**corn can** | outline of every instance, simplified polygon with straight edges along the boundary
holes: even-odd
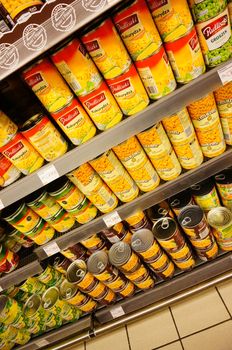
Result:
[[[59,286],[63,280],[64,278],[62,274],[58,271],[53,268],[52,266],[48,265],[44,271],[40,274],[37,277],[38,280],[43,283],[48,287]]]
[[[160,256],[162,252],[160,247],[157,242],[154,238],[152,231],[146,229],[142,229],[133,234],[132,239],[131,246],[134,251],[147,263],[149,264],[151,262],[155,260]]]
[[[23,137],[21,133],[17,133],[8,144],[1,148],[0,149],[1,153],[19,170],[25,175],[27,175],[39,169],[44,163],[44,159],[40,155],[28,141]]]
[[[16,135],[18,128],[16,124],[2,111],[0,109],[0,147],[2,147],[4,146],[11,141],[12,138]]]
[[[33,229],[25,234],[38,245],[42,245],[48,242],[54,237],[55,233],[55,232],[54,228],[49,225],[49,224],[42,219],[41,219],[34,229]]]
[[[99,87],[89,94],[84,96],[79,96],[79,99],[88,114],[98,129],[103,131],[108,129],[114,126],[119,123],[122,119],[123,115],[119,107],[111,93],[105,82],[102,82]]]
[[[225,8],[227,4],[227,0],[214,0],[209,2],[208,0],[188,0],[189,6],[191,9],[195,23],[206,21],[214,17],[215,17],[222,12]]]
[[[151,207],[147,210],[147,214],[149,218],[153,224],[158,220],[161,218],[169,217],[174,218],[174,214],[169,205],[166,201],[162,201],[162,202]]]
[[[134,65],[132,64],[125,73],[113,79],[107,80],[107,83],[111,91],[122,111],[124,115],[128,115],[129,116],[139,112],[147,107],[149,103],[149,99],[145,89],[139,76]]]
[[[161,179],[166,181],[175,179],[180,175],[181,171],[181,167],[172,147],[168,138],[161,123],[159,123],[151,128],[137,135],[140,142],[155,168]]]
[[[210,178],[206,180],[192,186],[191,185],[191,190],[194,200],[198,206],[202,208],[204,212],[208,212],[212,209],[220,206],[220,202],[214,182]]]
[[[214,177],[217,189],[224,207],[225,205],[228,209],[232,209],[232,177],[231,179],[232,174],[231,169],[225,169],[219,174],[218,174]]]
[[[127,202],[131,201],[137,197],[139,193],[139,190],[137,186],[125,169],[119,161],[111,149],[109,151],[105,153],[97,158],[91,161],[90,160],[90,164],[106,183],[120,200],[123,202]]]
[[[142,265],[140,258],[132,251],[129,244],[123,242],[120,242],[113,244],[109,251],[109,260],[112,265],[118,268],[122,272],[127,274],[136,272]]]
[[[79,40],[75,38],[57,51],[52,54],[51,58],[56,67],[59,71],[63,77],[77,96],[81,96],[86,95],[90,93],[98,87],[102,81],[102,78],[95,65],[83,45]]]
[[[46,221],[50,219],[60,211],[61,207],[55,200],[55,199],[42,189],[37,191],[36,191],[29,195],[26,199],[26,205],[32,209],[35,212],[42,218]]]
[[[79,308],[80,308],[80,304],[81,305],[86,302],[86,301],[90,298],[79,291],[77,286],[76,285],[71,283],[66,280],[64,280],[61,284],[59,290],[60,288],[60,295],[62,299],[75,306]]]
[[[61,254],[67,258],[68,259],[72,261],[72,262],[78,259],[86,261],[88,259],[89,255],[88,251],[87,250],[84,246],[79,243],[78,243],[74,245],[69,247],[66,249],[61,251]]]
[[[35,277],[29,277],[24,283],[19,286],[19,289],[30,294],[37,294],[39,295],[44,293],[46,289],[46,285],[41,282]]]
[[[111,211],[117,207],[118,201],[116,196],[112,192],[108,186],[104,183],[100,177],[87,162],[67,175],[70,181],[72,181],[89,200],[103,213],[107,213]]]
[[[97,27],[81,37],[81,39],[90,55],[94,61],[100,71],[103,75],[105,79],[112,79],[124,73],[129,67],[131,63],[131,60],[110,18],[104,21]]]
[[[137,232],[138,230],[145,229],[149,229],[149,231],[152,227],[152,224],[145,212],[141,211],[134,211],[130,216],[125,219],[126,222],[129,226],[129,230],[133,233]]]
[[[73,217],[62,208],[56,214],[48,220],[49,225],[53,227],[56,231],[61,232],[61,233],[66,232],[72,228],[74,226],[75,222],[75,218]]]
[[[23,311],[26,319],[27,327],[28,331],[33,334],[38,334],[36,335],[43,333],[46,329],[46,319],[49,315],[49,312],[45,310],[42,306],[41,299],[41,297],[35,294],[32,294],[25,304],[23,308]]]
[[[96,133],[96,129],[94,125],[89,117],[81,105],[76,98],[73,98],[71,102],[63,108],[56,112],[57,113],[52,113],[52,117],[71,141],[74,145],[78,145],[82,144],[86,142],[93,137]]]
[[[12,19],[16,21],[20,21],[20,20],[24,21],[24,17],[26,16],[26,17],[30,14],[37,11],[42,7],[43,3],[41,0],[27,0],[22,2],[9,0],[3,0],[2,3],[3,5],[9,13]]]
[[[23,317],[22,310],[18,302],[17,302],[13,299],[9,297],[4,295],[0,295],[0,322],[4,323],[6,325],[12,325],[12,326],[20,329],[25,327],[26,325]]]
[[[17,180],[21,175],[21,172],[5,157],[0,153],[0,187],[5,187],[11,184]]]
[[[83,246],[89,250],[97,250],[103,245],[103,241],[100,237],[99,235],[95,234],[86,239],[82,240],[81,243]]]
[[[141,191],[148,192],[154,190],[159,184],[160,180],[156,172],[146,154],[140,144],[137,138],[134,136],[123,142],[117,146],[113,147],[114,152],[126,169]]]
[[[25,70],[22,74],[23,78],[27,84],[32,90],[40,100],[49,113],[55,113],[70,103],[73,98],[73,94],[62,78],[61,76],[53,64],[46,58],[44,58]]]
[[[141,0],[135,0],[132,4],[128,6],[124,9],[117,11],[117,13],[113,15],[113,20],[116,27],[127,48],[130,55],[134,61],[144,60],[158,50],[162,43],[159,33],[155,25],[151,15],[145,1]]]
[[[49,162],[54,160],[66,153],[68,146],[67,142],[64,139],[60,133],[50,121],[47,117],[41,114],[37,114],[24,123],[21,129],[23,136],[29,141],[45,160]]]
[[[129,244],[131,243],[132,234],[125,225],[121,222],[117,224],[111,227],[112,228],[105,229],[101,231],[101,235],[107,239],[111,244],[113,244],[117,242],[122,241]]]
[[[86,198],[84,198],[80,204],[76,207],[70,210],[68,210],[69,214],[73,216],[80,224],[84,224],[89,222],[94,219],[97,215],[97,208]]]

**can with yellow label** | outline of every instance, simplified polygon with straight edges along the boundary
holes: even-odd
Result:
[[[16,135],[18,128],[16,124],[2,111],[0,109],[0,147],[4,146],[5,145]]]

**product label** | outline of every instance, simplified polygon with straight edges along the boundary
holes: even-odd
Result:
[[[29,76],[25,79],[28,85],[32,88],[35,93],[38,93],[44,90],[48,87],[48,84],[43,77],[41,72],[38,72]]]
[[[115,97],[120,98],[127,98],[131,96],[135,93],[135,91],[130,81],[130,79],[126,79],[122,81],[114,84],[111,84],[110,87],[112,91],[115,96]]]
[[[100,113],[106,112],[110,105],[108,100],[104,92],[103,92],[98,95],[88,100],[84,103],[88,110],[95,114]]]

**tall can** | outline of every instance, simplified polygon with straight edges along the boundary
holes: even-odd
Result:
[[[66,232],[72,228],[75,224],[75,218],[73,217],[67,212],[62,208],[60,208],[60,210],[46,222],[50,223],[48,224],[53,227],[56,231],[61,233]]]
[[[220,196],[222,202],[224,206],[231,210],[232,208],[232,169],[225,169],[214,177],[217,189]]]
[[[11,325],[14,327],[21,329],[21,328],[25,328],[26,324],[23,316],[21,307],[18,302],[17,302],[13,299],[9,297],[4,295],[0,295],[0,322],[4,323],[6,325]]]
[[[36,277],[28,277],[26,281],[19,285],[19,289],[30,294],[36,294],[40,295],[44,293],[46,289],[46,285],[38,280]]]
[[[188,0],[189,6],[193,15],[194,21],[197,23],[203,22],[215,17],[222,12],[225,8],[227,4],[227,0],[215,0],[208,2],[210,1],[204,0]]]
[[[41,218],[38,224],[37,224],[35,228],[25,234],[38,245],[42,245],[48,242],[54,237],[55,233],[55,229],[42,219]]]
[[[204,212],[208,212],[209,211],[213,208],[219,207],[220,205],[220,199],[219,199],[215,185],[212,179],[208,177],[208,179],[192,186],[191,185],[191,190],[194,200],[198,206],[202,208]]]
[[[11,140],[16,134],[18,130],[18,128],[16,124],[2,111],[0,109],[0,147],[2,147],[6,145],[7,143],[11,141]]]
[[[208,214],[207,217],[208,222],[210,226],[214,228],[213,232],[216,238],[217,242],[221,249],[227,251],[231,251],[232,249],[232,214],[230,210],[226,208],[222,207],[216,207],[218,208],[211,209]]]
[[[132,234],[128,229],[123,222],[121,222],[115,225],[110,228],[102,230],[101,233],[111,244],[118,243],[116,242],[122,241],[129,244],[131,243],[131,240]]]
[[[49,311],[48,313],[43,307],[42,308],[41,297],[35,294],[32,294],[25,304],[23,308],[23,312],[25,316],[28,331],[32,334],[37,334],[37,335],[42,333],[45,332],[46,328],[46,319],[49,315]]]
[[[49,264],[44,270],[42,273],[37,276],[38,280],[43,283],[48,287],[59,286],[63,280],[64,279],[63,274],[56,270],[51,266]]]
[[[20,170],[19,170],[4,156],[0,153],[0,187],[5,187],[11,184],[20,178],[21,174]]]
[[[135,211],[129,216],[125,219],[125,221],[129,226],[129,230],[133,233],[137,232],[138,230],[145,229],[150,229],[152,228],[152,224],[145,212],[138,210],[136,211]]]

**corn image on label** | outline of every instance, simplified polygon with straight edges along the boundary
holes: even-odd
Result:
[[[184,169],[192,169],[199,166],[203,161],[203,154],[199,145],[199,143],[195,135],[187,140],[173,145],[175,152],[181,165]]]
[[[16,124],[12,121],[10,119],[3,111],[0,111],[0,147],[4,146],[6,144],[16,135],[18,128]]]
[[[28,10],[28,12],[35,12],[35,10],[39,9],[43,4],[43,2],[39,0],[27,0],[23,1],[7,0],[2,0],[2,3],[3,5],[9,13],[11,15],[12,19],[17,19],[20,15],[21,14],[25,12],[25,10]]]

